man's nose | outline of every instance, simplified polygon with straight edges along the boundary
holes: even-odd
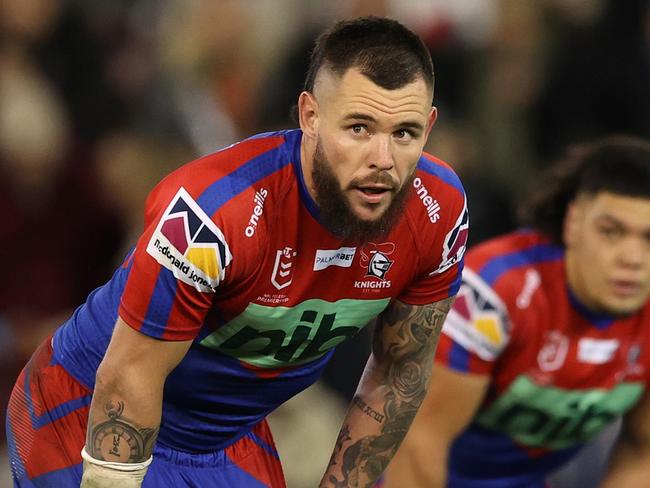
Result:
[[[393,154],[392,156],[390,136],[381,134],[374,136],[372,152],[369,158],[369,165],[373,168],[375,168],[381,171],[388,171],[392,169],[394,165]]]

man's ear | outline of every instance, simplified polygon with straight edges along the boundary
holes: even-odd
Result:
[[[564,245],[568,247],[575,242],[580,210],[578,203],[574,200],[567,205],[567,207],[563,223],[563,227],[562,238]]]
[[[428,138],[433,126],[436,122],[438,113],[437,112],[437,107],[433,106],[432,107],[428,117],[426,130],[425,131],[425,140]]]
[[[303,133],[309,137],[316,138],[317,136],[319,120],[319,111],[318,102],[312,94],[304,90],[299,96],[298,105],[298,112],[300,127]]]

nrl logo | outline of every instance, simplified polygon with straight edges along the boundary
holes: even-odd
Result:
[[[291,284],[293,276],[293,259],[296,255],[298,253],[289,247],[276,251],[276,257],[271,278],[271,283],[279,290],[285,288]]]
[[[557,330],[553,330],[546,333],[546,341],[543,347],[539,350],[537,359],[540,370],[545,372],[556,371],[564,364],[569,348],[569,338]]]

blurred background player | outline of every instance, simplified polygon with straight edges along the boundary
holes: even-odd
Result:
[[[644,487],[650,478],[650,336],[650,142],[618,136],[573,149],[556,166],[553,175],[527,209],[526,221],[531,227],[483,243],[469,252],[461,289],[444,327],[436,359],[431,389],[403,445],[387,471],[386,487],[544,487],[547,475],[568,462],[588,440],[622,416],[623,427],[604,486]],[[599,466],[583,464],[582,479],[590,479]],[[578,478],[576,486],[589,486]]]

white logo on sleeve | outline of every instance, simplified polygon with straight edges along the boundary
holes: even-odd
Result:
[[[469,230],[469,216],[465,202],[464,206],[452,230],[446,235],[443,247],[442,259],[438,268],[430,274],[442,273],[460,261],[464,255],[467,243]]]
[[[352,264],[356,253],[356,247],[342,247],[335,250],[325,250],[317,249],[313,269],[315,271],[323,270],[331,266],[336,266],[345,268],[349,268]]]

